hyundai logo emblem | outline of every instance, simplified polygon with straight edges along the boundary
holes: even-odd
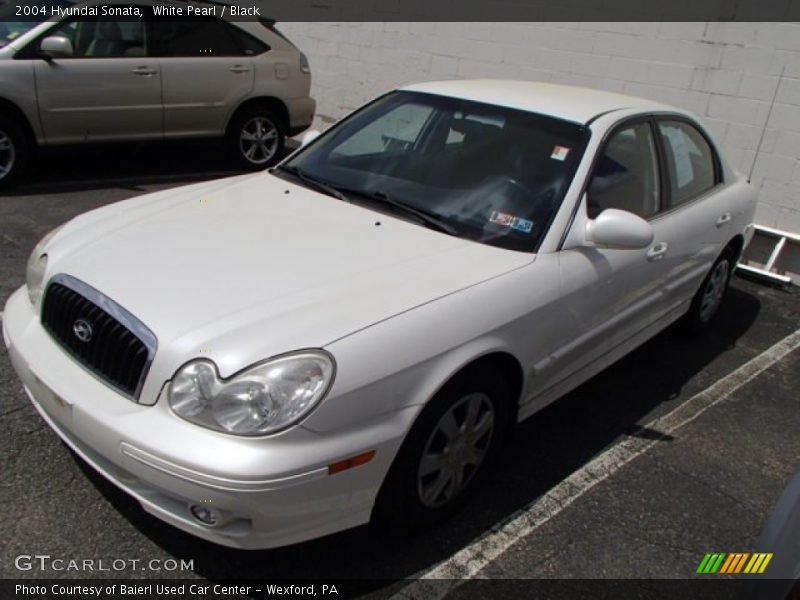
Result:
[[[92,339],[94,331],[91,324],[87,320],[80,318],[75,321],[73,325],[73,332],[76,338],[82,342],[87,343]]]

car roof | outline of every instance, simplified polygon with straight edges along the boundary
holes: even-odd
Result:
[[[658,111],[683,112],[673,107],[646,99],[587,88],[541,82],[511,80],[476,79],[472,80],[451,80],[420,83],[404,86],[400,90],[428,93],[459,98],[533,112],[584,124],[602,114],[623,109],[639,109],[643,112]]]

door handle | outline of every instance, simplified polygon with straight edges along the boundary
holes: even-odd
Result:
[[[249,67],[242,65],[234,65],[234,66],[230,68],[230,71],[234,73],[241,74],[249,72]]]
[[[727,223],[731,221],[732,217],[730,213],[726,212],[721,215],[716,221],[716,227],[718,228]]]
[[[131,72],[137,75],[144,76],[149,76],[154,75],[158,72],[155,68],[144,66],[139,66],[141,67],[133,68]]]
[[[662,259],[666,255],[669,245],[665,242],[658,242],[649,249],[647,253],[647,260],[651,262],[657,261]]]

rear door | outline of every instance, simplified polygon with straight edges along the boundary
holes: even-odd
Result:
[[[677,305],[691,299],[722,249],[732,239],[730,206],[733,204],[728,196],[732,191],[723,185],[719,158],[707,137],[693,122],[681,116],[660,116],[657,120],[657,129],[663,149],[665,180],[668,189],[666,211],[662,219],[671,221],[675,234],[671,247],[671,271],[669,275],[670,284],[665,291],[667,303]]]
[[[48,32],[46,36],[64,36],[72,43],[73,57],[48,60],[34,58],[34,63],[39,111],[44,133],[49,143],[159,138],[162,134],[161,75],[157,64],[150,56],[144,20],[98,16],[70,19]]]
[[[254,85],[254,67],[252,57],[269,50],[268,46],[235,26],[213,17],[186,19],[156,19],[153,24],[153,39],[163,80],[163,97],[165,133],[166,137],[211,136],[221,135],[226,129],[228,120],[235,108],[252,92]]]

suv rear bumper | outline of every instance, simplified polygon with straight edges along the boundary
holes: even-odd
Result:
[[[290,121],[288,134],[290,137],[297,135],[310,127],[314,118],[316,107],[316,102],[314,98],[308,97],[306,98],[295,98],[287,101],[287,106]]]

